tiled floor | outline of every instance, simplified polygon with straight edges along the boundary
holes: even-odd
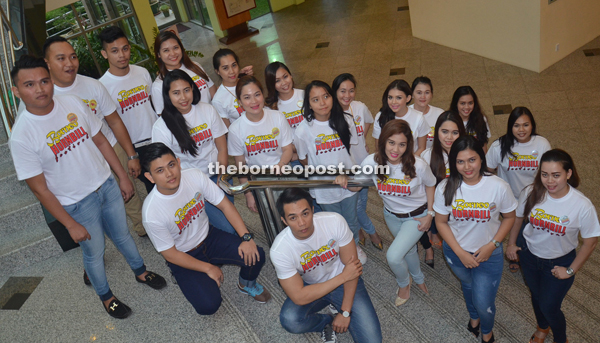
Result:
[[[341,72],[352,72],[358,80],[357,99],[366,103],[374,114],[379,110],[383,90],[393,79],[402,78],[410,82],[418,75],[430,76],[435,86],[433,105],[447,109],[453,92],[458,86],[470,84],[478,94],[495,139],[505,130],[507,115],[494,115],[493,105],[529,106],[537,121],[540,134],[549,139],[553,146],[563,148],[572,154],[582,178],[581,190],[598,206],[600,199],[598,170],[600,166],[600,56],[587,57],[583,50],[600,48],[599,37],[540,74],[411,37],[410,11],[407,0],[307,0],[304,4],[256,19],[250,25],[260,29],[260,34],[228,46],[238,53],[242,65],[253,65],[255,74],[262,80],[264,67],[274,60],[283,61],[290,67],[298,88],[316,78],[329,82]],[[20,310],[0,310],[0,342],[295,342],[318,342],[317,335],[292,335],[285,332],[278,323],[278,311],[285,297],[277,283],[273,267],[267,262],[259,280],[272,291],[274,298],[269,304],[259,306],[235,290],[236,269],[224,267],[226,281],[222,289],[224,300],[222,307],[213,317],[199,317],[172,283],[163,291],[153,291],[135,282],[125,262],[112,245],[108,244],[106,259],[108,275],[113,291],[134,310],[134,316],[123,321],[114,320],[107,315],[91,289],[83,285],[81,253],[77,249],[9,275],[0,274],[0,286],[12,276],[44,277]],[[380,318],[386,342],[476,342],[464,328],[467,318],[458,283],[447,268],[440,252],[436,250],[436,270],[423,266],[431,296],[426,297],[415,289],[408,303],[399,309],[392,306],[395,283],[385,260],[385,253],[366,248],[370,263],[366,264],[364,278]],[[571,342],[598,342],[597,329],[600,324],[600,256],[595,252],[579,275],[564,304]],[[526,342],[535,326],[527,291],[519,275],[505,271],[497,300],[498,310],[495,329],[497,342]],[[212,55],[221,45],[211,31],[189,24],[192,29],[181,34],[186,48],[202,52],[206,56],[198,60],[213,79],[218,80],[212,69]],[[140,251],[150,269],[167,276],[168,272],[161,256],[156,253],[148,240],[135,237]],[[387,248],[392,238],[383,221],[380,198],[371,193],[368,211]],[[235,202],[248,226],[264,242],[259,218],[245,209],[243,198]],[[341,342],[351,342],[350,336],[341,334]],[[317,48],[318,43],[329,43],[326,47]],[[397,70],[397,75],[390,76],[390,70]]]

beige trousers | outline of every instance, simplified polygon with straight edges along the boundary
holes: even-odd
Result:
[[[142,224],[142,202],[136,189],[136,191],[133,196],[129,201],[125,203],[125,207],[126,213],[131,219],[133,224],[133,228],[136,233],[140,236],[146,235],[146,232]],[[128,171],[128,156],[127,154],[118,142],[113,146],[113,148],[121,164],[127,173]],[[135,189],[135,180],[128,172],[129,179],[133,184]],[[119,178],[113,173],[118,183]]]

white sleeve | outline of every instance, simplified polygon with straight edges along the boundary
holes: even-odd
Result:
[[[295,130],[294,135],[294,144],[296,148],[299,159],[303,159],[307,158],[307,155],[309,151],[305,141],[301,135],[303,130],[301,126],[300,126]]]
[[[526,186],[521,192],[518,201],[518,205],[516,211],[516,216],[521,218],[525,217],[524,211],[526,202],[532,188],[531,186]]]
[[[294,132],[291,128],[287,120],[283,114],[277,110],[276,114],[279,122],[279,126],[281,127],[280,133],[282,136],[282,141],[281,146],[284,147],[288,145],[293,143],[294,139]]]
[[[580,233],[582,238],[589,238],[596,237],[600,236],[600,225],[598,219],[597,213],[593,204],[589,200],[586,206],[582,209],[580,221]]]
[[[239,125],[231,125],[229,129],[228,141],[227,144],[228,148],[228,152],[230,156],[245,156],[246,151],[245,144],[242,140],[240,136],[239,129]]]
[[[173,142],[175,138],[174,137],[166,125],[161,125],[164,123],[161,118],[160,122],[157,120],[153,126],[152,131],[152,143],[159,142],[164,144],[172,150],[175,150]]]
[[[152,102],[154,106],[155,110],[157,114],[161,114],[164,109],[164,101],[162,93],[162,86],[163,82],[157,77],[157,78],[152,84],[152,92],[151,90],[152,98]]]
[[[379,124],[379,120],[381,113],[379,113],[375,116],[372,134],[372,137],[378,140],[381,132],[381,128]]]
[[[363,122],[368,124],[372,124],[374,121],[372,114],[366,104],[359,102],[362,108],[362,113],[364,118]]]
[[[427,163],[423,160],[423,164],[419,165],[421,166],[418,176],[422,179],[424,185],[428,187],[432,187],[435,186],[437,181],[430,168]]]
[[[102,83],[98,82],[99,84],[99,97],[98,102],[99,112],[104,116],[108,116],[115,112],[117,109],[115,102],[112,99],[106,87]]]
[[[372,155],[369,155],[365,158],[364,159],[360,165],[361,167],[361,171],[363,171],[366,165],[367,166],[372,166],[375,168],[378,164],[374,161],[373,156],[375,154],[370,154]],[[374,174],[366,174],[361,172],[360,174],[356,174],[353,178],[357,180],[362,179],[371,179],[375,177]]]
[[[450,214],[451,207],[445,205],[445,201],[444,192],[447,182],[447,180],[443,180],[436,188],[434,200],[434,211],[442,215],[446,215]]]
[[[222,136],[228,133],[228,130],[223,121],[220,117],[216,109],[211,104],[210,106],[209,104],[210,108],[209,114],[211,122],[211,129],[213,137],[213,138],[217,138]]]
[[[428,126],[424,116],[421,113],[420,115],[420,119],[421,119],[417,129],[417,133],[419,134],[416,136],[420,138],[428,135],[430,131],[430,127]]]
[[[214,96],[211,103],[214,106],[218,113],[221,118],[225,119],[229,119],[227,112],[227,110]]]
[[[511,190],[510,185],[503,180],[498,177],[498,181],[501,181],[499,187],[503,187],[503,191],[500,192],[500,200],[498,204],[497,203],[498,209],[501,213],[507,213],[512,211],[516,209],[518,205],[517,201]]]
[[[210,77],[204,68],[198,63],[194,61],[192,62],[197,65],[203,72],[204,70],[204,72],[208,78],[207,82],[208,88],[212,87],[214,84],[214,83],[210,78]]]
[[[288,257],[288,255],[278,252],[271,250],[270,253],[270,258],[275,269],[278,279],[284,280],[292,277],[298,273],[294,265],[293,260]]]
[[[484,115],[484,118],[488,132],[487,135],[488,140],[492,136],[491,131],[486,117]]]
[[[13,135],[9,141],[9,145],[15,168],[17,174],[18,180],[25,180],[43,173],[43,169],[40,157],[33,149],[31,142],[23,142],[16,140]]]
[[[488,168],[495,169],[499,166],[501,158],[500,154],[501,154],[500,144],[500,140],[495,140],[490,147],[486,155],[486,159],[487,165]]]
[[[346,115],[344,114],[346,120],[349,126],[351,136],[350,137],[350,145],[357,145],[358,143],[358,138],[356,126],[353,119],[352,119],[350,115]]]
[[[336,217],[339,216],[339,217],[335,219],[335,223],[337,223],[336,228],[339,245],[341,247],[348,245],[353,239],[353,235],[346,221],[342,216],[338,214]]]
[[[146,230],[147,234],[155,248],[159,253],[163,251],[167,250],[175,246],[174,240],[170,234],[168,230],[166,225],[157,222],[144,220],[143,225]]]
[[[205,199],[212,204],[216,206],[225,198],[225,194],[215,183],[211,181],[209,177],[200,170],[196,169],[198,176],[196,176],[200,183],[202,192]]]

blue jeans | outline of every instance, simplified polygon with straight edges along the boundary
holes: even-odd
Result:
[[[562,303],[574,281],[574,276],[561,280],[553,276],[551,270],[556,266],[569,267],[577,255],[575,250],[557,259],[543,259],[534,255],[527,249],[523,249],[519,254],[523,276],[527,285],[531,292],[532,303],[538,326],[545,329],[551,326],[555,342],[559,343],[563,343],[567,341],[566,332],[566,320],[561,308]]]
[[[372,222],[368,216],[366,212],[367,205],[368,201],[368,193],[369,187],[364,187],[358,192],[359,194],[357,204],[357,215],[358,221],[360,225],[364,230],[367,234],[371,235],[376,233],[375,228]]]
[[[346,198],[341,201],[337,203],[329,204],[320,204],[323,211],[330,212],[334,212],[339,214],[343,216],[353,234],[355,242],[358,244],[360,225],[358,221],[357,213],[356,208],[357,210],[358,193],[356,193],[350,197]]]
[[[414,217],[402,218],[397,217],[384,208],[384,218],[389,229],[395,238],[388,250],[386,255],[388,264],[396,276],[397,285],[401,288],[408,286],[410,281],[411,275],[416,284],[420,284],[424,283],[424,275],[421,270],[417,247],[417,243],[423,234],[418,228],[419,222],[413,218],[419,218],[427,215],[426,211],[423,213]]]
[[[104,235],[108,236],[123,255],[136,276],[143,274],[146,270],[144,263],[130,234],[127,224],[124,204],[120,189],[112,174],[100,188],[90,194],[80,201],[74,204],[63,206],[67,213],[78,223],[85,227],[89,234],[91,239],[79,243],[82,249],[84,266],[86,272],[97,294],[102,301],[110,299],[113,295],[107,280],[104,263],[105,241]]]
[[[444,254],[449,265],[453,272],[461,281],[463,294],[468,312],[472,320],[480,319],[481,331],[484,334],[489,334],[493,328],[496,310],[495,301],[502,275],[504,262],[502,245],[494,250],[489,259],[485,262],[481,262],[478,267],[469,269],[465,267],[453,250],[444,241],[443,246]]]
[[[297,305],[288,297],[281,308],[280,317],[280,321],[284,329],[291,333],[300,334],[308,332],[321,332],[326,325],[331,323],[334,319],[328,314],[318,314],[318,312],[330,304],[340,311],[343,299],[344,291],[344,286],[342,284],[330,293],[319,299],[305,305]],[[382,342],[382,337],[380,323],[375,310],[363,282],[362,278],[359,278],[353,304],[351,311],[351,318],[349,326],[349,330],[355,343],[366,342]]]
[[[260,246],[258,249],[260,260],[253,266],[246,266],[243,259],[239,256],[238,249],[241,242],[239,237],[210,226],[208,235],[199,247],[186,253],[195,259],[212,264],[233,264],[241,267],[239,275],[239,281],[241,285],[249,287],[254,287],[258,276],[266,260],[264,251]],[[189,269],[167,262],[177,283],[185,297],[192,305],[199,315],[210,315],[215,313],[219,308],[222,302],[222,298],[219,287],[216,282],[205,273]]]
[[[207,215],[209,219],[210,224],[214,226],[219,229],[232,234],[237,234],[235,230],[223,213],[223,212],[214,205],[209,202],[205,202],[206,206],[205,205]],[[214,175],[209,178],[218,185],[218,175]],[[225,193],[225,197],[232,203],[234,203],[234,197]]]

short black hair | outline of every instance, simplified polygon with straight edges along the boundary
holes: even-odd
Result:
[[[104,49],[106,44],[109,44],[120,38],[124,38],[128,40],[128,39],[123,31],[120,27],[116,26],[110,26],[102,30],[99,34],[99,39],[101,40],[103,49]]]
[[[68,41],[68,40],[61,36],[55,36],[47,38],[42,48],[42,54],[44,58],[47,58],[47,53],[50,46],[55,43],[60,42],[65,42],[70,44]]]
[[[28,69],[43,68],[49,73],[49,70],[47,64],[43,58],[38,58],[34,56],[30,55],[23,55],[14,65],[11,71],[11,77],[13,82],[16,87],[17,83],[17,75],[20,70]]]
[[[140,157],[140,161],[143,167],[146,171],[151,172],[150,168],[151,162],[167,154],[169,154],[176,158],[176,156],[173,151],[163,143],[158,142],[152,143],[146,146],[143,153]]]
[[[276,203],[277,209],[281,217],[285,218],[284,205],[286,204],[295,203],[300,200],[305,199],[308,203],[310,208],[313,208],[313,200],[309,192],[301,188],[286,188],[279,197]]]

